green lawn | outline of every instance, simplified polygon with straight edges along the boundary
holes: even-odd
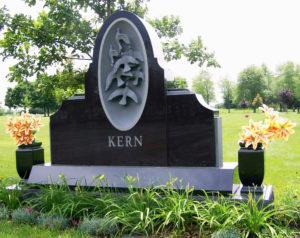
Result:
[[[286,186],[293,186],[298,190],[300,190],[300,130],[298,125],[296,128],[296,134],[292,135],[288,142],[273,142],[267,150],[265,155],[266,157],[266,165],[265,184],[273,184],[276,191],[276,195],[279,195]],[[230,114],[222,110],[221,115],[223,122],[223,152],[225,161],[237,161],[238,141],[241,126],[248,123],[249,118],[256,120],[263,118],[263,113],[257,113],[255,114],[250,111],[232,111]],[[15,165],[15,154],[16,145],[6,132],[5,125],[7,118],[2,116],[0,119],[0,177],[17,176]],[[37,140],[42,142],[45,149],[46,160],[49,161],[50,157],[49,142],[49,118],[43,118],[42,120],[44,125],[37,134]],[[291,112],[281,114],[300,125],[300,114]]]
[[[84,236],[82,235],[77,231],[71,229],[63,231],[53,230],[48,229],[40,228],[36,226],[15,224],[10,221],[0,221],[0,237],[3,238],[27,238],[31,237],[40,238],[51,238],[55,237],[66,238],[80,238],[87,237],[89,236]]]

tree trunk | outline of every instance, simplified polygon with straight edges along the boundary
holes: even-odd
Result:
[[[300,108],[298,106],[297,111],[298,115],[300,112]]]
[[[256,113],[256,107],[253,108],[253,113]]]
[[[44,115],[45,118],[46,116],[46,109],[47,108],[43,107]]]
[[[106,10],[107,14],[106,18],[108,18],[111,14],[111,0],[107,0],[107,9]]]
[[[228,113],[230,113],[230,106],[228,109]]]

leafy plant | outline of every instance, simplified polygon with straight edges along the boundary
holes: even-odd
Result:
[[[98,235],[112,235],[117,233],[118,229],[117,223],[113,220],[112,220],[107,217],[99,219],[100,218],[84,218],[84,219],[80,224],[78,228],[79,229],[81,233],[95,236]]]
[[[289,226],[300,227],[300,196],[299,198],[300,191],[298,191],[294,188],[292,187],[288,187],[284,192],[280,199],[279,203],[278,204],[278,208],[279,213],[276,220],[280,223],[285,226]]]
[[[14,184],[16,184],[20,181],[13,178],[6,178],[1,180],[0,181],[0,204],[6,205],[5,206],[9,209],[15,209],[19,207],[20,205],[20,201],[21,187],[19,187],[15,189],[8,189],[7,186]]]
[[[92,219],[86,218],[79,224],[78,228],[81,233],[86,234],[93,236],[96,236],[98,233],[98,229],[99,219]]]
[[[93,211],[94,207],[93,202],[95,199],[92,194],[84,190],[79,187],[73,192],[69,187],[65,181],[60,184],[53,184],[48,187],[41,187],[41,193],[36,197],[34,197],[28,201],[29,205],[43,213],[49,213],[53,215],[59,215],[63,217],[76,218],[82,217]]]
[[[241,238],[241,234],[240,233],[237,229],[231,228],[224,228],[222,229],[217,231],[212,234],[211,238]]]
[[[274,208],[273,203],[263,207],[261,205],[262,200],[255,201],[251,193],[249,194],[247,203],[240,203],[238,207],[240,216],[239,221],[239,225],[246,237],[254,235],[260,237],[263,233],[268,235],[269,237],[273,237],[277,235],[277,230],[280,228],[275,224],[274,220],[278,214],[278,211]]]
[[[36,216],[34,212],[33,212],[31,208],[18,208],[12,212],[12,221],[18,224],[36,224]]]
[[[228,227],[233,226],[240,220],[240,215],[236,206],[232,201],[220,195],[217,196],[217,199],[213,200],[207,194],[204,200],[198,204],[197,209],[197,216],[196,218],[199,224],[200,230],[201,231],[208,229],[213,231],[216,230]]]
[[[9,217],[9,212],[7,208],[3,206],[0,206],[0,220],[7,220]]]
[[[160,191],[161,195],[161,199],[159,208],[158,208],[156,217],[158,221],[159,225],[158,227],[158,231],[169,230],[176,230],[180,232],[184,232],[192,225],[196,223],[194,219],[196,213],[195,210],[195,202],[192,198],[193,188],[186,187],[186,188],[178,190],[178,191],[174,189],[175,183],[178,182],[174,179],[171,179],[166,187],[161,187]],[[179,184],[181,183],[179,180]]]
[[[46,228],[58,230],[62,230],[67,228],[69,224],[69,220],[67,218],[57,215],[56,216],[54,215],[41,214],[38,218],[37,221],[38,225],[42,226]]]

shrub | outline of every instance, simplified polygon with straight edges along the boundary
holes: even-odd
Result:
[[[251,236],[261,236],[263,232],[268,237],[273,237],[277,235],[279,228],[274,222],[274,220],[278,214],[278,212],[272,204],[262,207],[261,206],[262,200],[255,201],[251,194],[249,194],[248,201],[247,203],[240,203],[238,207],[239,213],[241,216],[239,220],[239,224],[244,232],[246,237]]]
[[[283,193],[283,194],[280,199],[279,203],[278,208],[277,208],[279,212],[277,218],[276,216],[276,220],[281,224],[279,225],[290,226],[296,226],[294,227],[300,226],[300,198],[299,196],[300,192],[296,190],[296,189],[292,187],[288,187]]]
[[[13,211],[12,214],[12,221],[18,224],[35,224],[36,222],[36,218],[34,212],[29,208],[18,208],[18,209]]]
[[[224,228],[222,229],[217,231],[212,234],[211,238],[241,238],[241,234],[240,233],[237,229],[231,228]]]
[[[8,185],[17,184],[19,181],[15,179],[11,178],[5,178],[1,180],[0,181],[0,204],[6,205],[5,206],[9,209],[15,209],[19,207],[20,206],[20,202],[19,197],[20,199],[21,190],[19,189],[7,189],[7,187]]]
[[[9,212],[7,208],[3,206],[0,206],[0,220],[7,220],[9,217]]]
[[[94,236],[99,235],[109,235],[116,234],[118,230],[118,227],[116,223],[108,218],[104,218],[100,219],[96,218],[86,218],[80,223],[78,228],[81,233],[90,235]]]
[[[52,215],[42,214],[38,217],[37,222],[38,224],[43,227],[51,229],[62,230],[67,228],[69,224],[69,220],[61,216],[57,215],[58,216]]]
[[[199,224],[201,230],[212,230],[212,231],[232,226],[239,222],[240,217],[236,205],[231,201],[225,198],[221,195],[219,195],[217,200],[214,200],[207,196],[205,200],[200,203],[197,207],[197,216],[196,218]]]

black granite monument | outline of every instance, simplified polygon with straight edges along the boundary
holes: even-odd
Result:
[[[113,14],[106,20],[98,33],[94,49],[93,60],[86,75],[85,84],[85,95],[76,95],[65,101],[57,112],[50,117],[51,153],[51,164],[34,166],[30,175],[28,182],[46,184],[57,180],[59,174],[63,173],[71,185],[83,177],[87,186],[93,186],[93,177],[102,174],[106,176],[109,186],[120,187],[126,186],[123,178],[128,174],[139,178],[139,186],[164,183],[171,177],[182,179],[183,184],[188,184],[198,189],[225,191],[232,191],[232,185],[233,173],[236,163],[222,163],[222,155],[221,120],[218,115],[218,111],[206,105],[201,96],[187,90],[166,90],[162,57],[158,38],[153,29],[145,22],[137,16],[128,12],[120,11]]]

